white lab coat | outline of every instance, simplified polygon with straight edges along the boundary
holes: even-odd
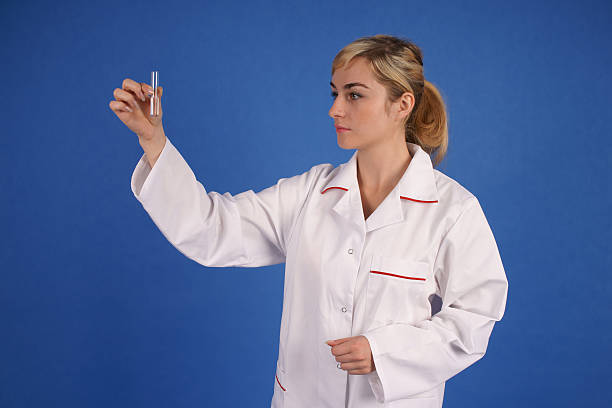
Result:
[[[507,280],[494,237],[477,198],[457,182],[432,167],[429,155],[416,144],[407,144],[413,158],[403,176],[393,190],[365,221],[357,178],[356,151],[348,162],[335,167],[328,163],[316,165],[304,173],[288,178],[280,178],[276,184],[256,193],[250,190],[234,195],[206,190],[168,138],[152,170],[144,153],[131,176],[132,191],[166,239],[188,258],[208,267],[253,267],[285,263],[284,293],[280,331],[279,351],[271,404],[273,408],[333,408],[346,407],[438,408],[442,406],[445,381],[484,356],[494,323],[502,318],[507,298]],[[363,375],[350,375],[339,367],[326,340],[364,335],[370,344],[376,371]]]

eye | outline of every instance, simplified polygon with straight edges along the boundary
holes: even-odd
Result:
[[[349,95],[351,96],[351,100],[355,100],[361,98],[362,94],[361,96],[360,94],[355,92],[351,92]],[[332,91],[331,94],[332,98],[334,98],[334,100],[337,96],[338,95],[337,92]],[[353,98],[353,96],[357,96],[357,98]]]

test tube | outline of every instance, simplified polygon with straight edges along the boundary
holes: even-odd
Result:
[[[153,89],[153,94],[150,100],[150,116],[159,116],[160,112],[159,111],[159,102],[158,89],[159,71],[151,71],[151,86]]]

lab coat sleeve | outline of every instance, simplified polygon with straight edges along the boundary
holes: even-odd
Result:
[[[152,169],[144,153],[132,174],[131,185],[133,193],[166,239],[185,256],[205,266],[214,267],[253,267],[277,264],[285,262],[287,243],[297,216],[307,196],[317,166],[306,172],[290,178],[280,178],[276,184],[257,193],[249,190],[233,196],[229,193],[222,194],[212,191],[208,192],[198,180],[182,156],[168,138]]]
[[[455,222],[442,239],[434,264],[437,291],[442,300],[441,310],[430,319],[421,321],[416,324],[395,323],[373,329],[363,334],[369,341],[376,370],[367,374],[369,382],[376,399],[382,403],[415,396],[439,385],[483,357],[495,322],[501,320],[506,306],[508,283],[496,243],[488,222],[476,197],[471,196]]]

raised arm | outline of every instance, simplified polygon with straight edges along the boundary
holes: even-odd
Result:
[[[137,164],[132,176],[131,185],[134,195],[141,203],[159,229],[169,242],[187,257],[203,265],[213,267],[226,267],[230,266],[253,267],[276,264],[285,262],[286,248],[293,226],[302,207],[306,201],[320,165],[294,177],[279,179],[276,184],[257,193],[249,190],[233,196],[229,193],[222,194],[212,191],[208,192],[198,180],[182,156],[167,137],[166,143],[152,169],[145,153]]]

